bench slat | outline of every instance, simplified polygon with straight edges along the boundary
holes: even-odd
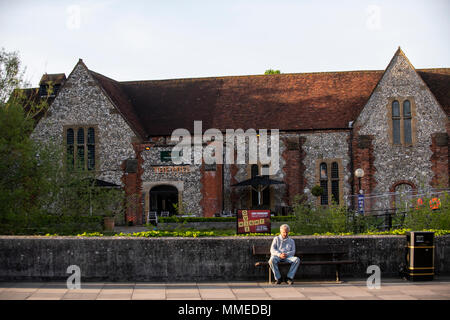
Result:
[[[351,260],[342,260],[338,261],[302,261],[301,260],[300,265],[333,265],[348,264],[352,264],[356,262],[357,261]],[[255,262],[255,266],[266,266],[270,264],[266,261]],[[282,265],[289,265],[289,263],[287,262],[280,262],[277,264]]]
[[[329,255],[333,254],[337,255],[346,254],[349,252],[346,250],[342,248],[344,247],[330,247],[316,246],[318,247],[304,248],[299,248],[299,250],[296,250],[296,254],[294,255],[324,255],[329,254]],[[252,250],[253,255],[270,255],[270,245],[269,247],[265,246],[254,246],[253,245]]]

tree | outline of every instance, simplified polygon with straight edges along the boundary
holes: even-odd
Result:
[[[280,70],[277,70],[270,69],[266,70],[264,74],[267,75],[277,74],[281,74]]]
[[[35,141],[30,136],[34,126],[34,116],[48,105],[46,99],[41,99],[35,89],[23,89],[24,82],[17,53],[7,53],[3,48],[0,53],[0,173],[0,233],[33,233],[37,230],[46,228],[45,221],[51,221],[59,223],[64,227],[66,220],[61,218],[69,217],[71,221],[86,221],[86,219],[78,219],[97,215],[111,215],[121,210],[124,200],[123,191],[115,189],[101,189],[94,187],[95,173],[73,170],[69,171],[63,164],[64,154],[62,146],[57,142],[48,142],[44,143]]]
[[[4,105],[6,103],[14,89],[15,89],[27,86],[29,84],[22,79],[26,70],[21,70],[21,64],[20,59],[17,52],[7,52],[3,47],[0,50],[0,105]]]

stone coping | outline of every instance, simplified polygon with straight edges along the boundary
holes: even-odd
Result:
[[[29,235],[1,235],[0,239],[10,239],[14,238],[21,239],[44,239],[48,240],[65,239],[78,239],[83,240],[90,239],[94,240],[101,239],[110,240],[115,239],[120,240],[124,240],[125,238],[135,240],[141,240],[145,239],[150,240],[170,240],[180,239],[187,240],[185,239],[200,240],[231,240],[240,239],[238,240],[247,239],[273,239],[274,236],[224,236],[208,237],[204,236],[196,237],[146,237],[126,236],[128,235],[120,236],[103,236],[99,237],[93,236],[92,237],[86,236],[43,236],[35,235],[37,236]],[[324,235],[320,235],[316,236],[312,235],[306,235],[304,236],[291,236],[292,239],[313,239],[320,238],[322,239],[327,238],[334,239],[339,238],[348,239],[352,238],[356,239],[367,238],[403,238],[407,235],[344,235],[342,236],[338,235],[334,236]],[[450,235],[443,235],[435,237],[450,237]]]

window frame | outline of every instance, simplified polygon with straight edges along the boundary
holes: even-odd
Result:
[[[413,97],[408,96],[406,97],[393,97],[388,100],[387,111],[388,131],[390,144],[393,146],[397,146],[410,147],[416,145],[416,106]],[[400,120],[400,143],[394,143],[394,135],[393,120]],[[405,120],[410,120],[411,134],[411,142],[405,143]],[[393,118],[392,110],[394,101],[398,101],[399,105],[399,117]],[[408,100],[410,104],[410,116],[406,117],[404,114],[404,102]]]
[[[67,130],[72,129],[74,134],[73,141],[74,141],[73,148],[73,170],[80,169],[84,171],[99,171],[99,139],[98,126],[97,124],[89,125],[81,125],[78,124],[74,125],[64,125],[63,128],[64,154],[64,159],[68,160],[67,151],[68,146],[67,141]],[[78,133],[79,129],[83,129],[84,141],[83,148],[84,146],[84,162],[82,168],[78,167],[77,168],[78,149]],[[94,145],[94,166],[92,170],[88,170],[88,163],[89,159],[88,150],[90,145]],[[88,136],[89,128],[94,128],[94,143],[92,144],[88,143]],[[67,163],[65,162],[63,167],[67,168]]]
[[[315,184],[321,186],[321,182],[326,180],[321,178],[321,166],[324,162],[327,166],[327,188],[326,193],[328,198],[327,200],[328,204],[321,204],[322,196],[317,197],[316,204],[322,206],[329,206],[333,197],[333,192],[332,188],[333,184],[333,181],[338,181],[339,195],[338,201],[338,205],[343,205],[343,177],[344,179],[342,160],[341,158],[328,158],[324,159],[317,159],[316,162]],[[333,177],[332,172],[332,167],[333,163],[336,163],[338,167],[338,178]]]

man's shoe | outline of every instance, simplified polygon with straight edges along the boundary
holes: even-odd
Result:
[[[287,284],[292,285],[294,283],[293,279],[289,278],[287,278],[287,282],[286,280]]]
[[[281,279],[277,279],[279,280],[276,280],[276,284],[278,285],[283,283],[282,282]]]

